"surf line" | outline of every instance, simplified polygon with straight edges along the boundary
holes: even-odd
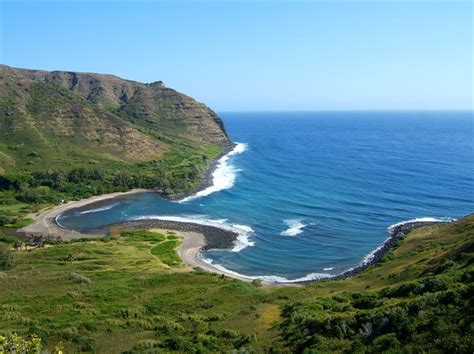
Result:
[[[248,147],[248,145],[244,143],[236,143],[235,147],[230,152],[219,159],[216,167],[212,174],[212,185],[190,196],[184,198],[178,201],[178,203],[182,203],[194,200],[195,199],[206,196],[219,191],[232,188],[235,182],[237,174],[240,170],[236,169],[228,160],[234,155],[243,153]]]
[[[199,256],[202,261],[218,271],[232,277],[246,281],[252,281],[258,279],[270,284],[303,284],[325,279],[330,279],[334,280],[348,278],[353,276],[359,273],[371,265],[379,261],[384,255],[395,247],[399,239],[405,236],[414,229],[435,224],[452,222],[456,220],[451,218],[440,218],[424,217],[404,221],[388,226],[389,236],[381,245],[365,255],[358,265],[347,269],[337,274],[313,272],[299,278],[291,279],[275,275],[246,275],[230,270],[219,264],[214,263],[212,259],[206,258],[201,254]],[[323,268],[323,271],[328,271],[334,269],[333,267]]]

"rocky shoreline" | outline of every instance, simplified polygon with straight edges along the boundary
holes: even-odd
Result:
[[[399,240],[403,239],[407,235],[413,230],[427,226],[438,224],[444,224],[452,221],[414,221],[412,222],[401,223],[393,226],[389,229],[389,236],[382,245],[373,252],[368,260],[355,267],[345,271],[342,273],[326,279],[333,280],[346,279],[354,276],[371,266],[377,263],[388,253],[397,247]]]
[[[200,234],[203,239],[198,247],[194,247],[196,253],[193,257],[192,263],[207,270],[237,278],[246,281],[250,281],[244,276],[238,277],[229,272],[225,272],[200,261],[198,252],[213,249],[231,249],[239,236],[236,232],[213,226],[187,222],[154,219],[142,220],[133,220],[107,225],[100,229],[84,233],[64,228],[56,222],[56,216],[67,210],[89,207],[91,203],[99,203],[109,201],[114,198],[119,198],[127,194],[147,192],[154,192],[169,200],[179,200],[193,195],[199,191],[207,188],[213,185],[213,174],[217,167],[221,158],[233,150],[237,144],[232,143],[227,146],[224,151],[210,162],[199,185],[191,191],[172,195],[162,195],[160,191],[146,190],[134,190],[123,193],[112,193],[108,195],[98,196],[76,202],[71,202],[35,216],[36,223],[16,231],[27,237],[37,236],[44,237],[54,237],[65,240],[84,238],[104,237],[107,233],[109,228],[117,227],[129,230],[148,229],[162,229],[173,230],[186,234]],[[360,264],[337,275],[325,278],[296,282],[274,282],[266,281],[263,283],[279,285],[302,285],[323,280],[337,280],[352,277],[380,261],[385,255],[396,247],[399,240],[415,229],[430,225],[446,223],[451,221],[421,220],[415,220],[393,225],[389,230],[389,236],[382,245],[369,254]]]
[[[235,232],[212,226],[193,223],[182,222],[163,220],[158,220],[133,220],[115,224],[109,225],[106,227],[122,227],[128,230],[153,229],[157,229],[174,230],[180,232],[194,232],[202,234],[205,240],[205,245],[203,245],[202,250],[219,249],[229,249],[233,246],[238,234]]]
[[[66,241],[75,239],[104,237],[107,233],[107,229],[93,230],[89,232],[80,232],[64,228],[56,222],[56,217],[67,210],[88,208],[93,204],[100,205],[103,203],[109,203],[111,199],[119,198],[131,194],[147,192],[153,192],[168,200],[179,200],[193,195],[199,191],[207,188],[213,185],[213,174],[218,166],[220,159],[232,151],[236,145],[235,143],[229,143],[220,154],[213,159],[208,165],[198,186],[192,190],[180,194],[167,195],[158,190],[152,190],[136,189],[126,192],[111,193],[93,197],[78,201],[72,201],[57,206],[52,209],[38,213],[29,215],[29,217],[35,219],[36,222],[23,228],[16,230],[16,234],[20,237],[26,239],[34,237],[38,238],[54,238],[61,239]],[[104,226],[104,228],[112,226],[125,226],[132,229],[143,228],[154,228],[173,229],[177,231],[203,233],[205,240],[202,250],[217,249],[231,249],[238,236],[237,233],[216,227],[192,223],[157,220],[137,220],[117,224]]]
[[[232,142],[223,148],[225,149],[211,161],[206,168],[201,179],[196,187],[188,191],[183,192],[174,194],[166,194],[159,190],[155,191],[161,197],[165,199],[173,201],[177,201],[191,196],[202,190],[209,188],[213,185],[213,174],[217,167],[219,163],[220,159],[229,153],[234,149],[237,144]]]
[[[183,233],[198,233],[204,237],[204,241],[198,249],[200,251],[214,249],[227,249],[231,248],[238,235],[237,233],[216,227],[191,223],[162,220],[136,220],[112,225],[108,227],[123,227],[128,230],[147,229],[164,229],[173,230]],[[274,282],[266,280],[261,283],[271,285],[290,285],[295,286],[308,284],[320,281],[330,281],[344,279],[355,276],[371,266],[376,264],[388,253],[397,247],[399,240],[403,238],[412,231],[419,228],[432,225],[448,223],[452,221],[415,221],[398,224],[393,226],[389,230],[389,236],[382,245],[373,251],[370,255],[369,259],[357,266],[347,270],[340,274],[331,277],[298,282]],[[252,279],[246,276],[237,276],[233,273],[224,271],[206,263],[201,262],[198,257],[192,257],[193,266],[197,266],[208,271],[226,275],[244,281],[252,281]]]
[[[213,249],[232,249],[239,233],[213,226],[187,222],[154,219],[142,220],[133,220],[107,225],[100,229],[85,233],[63,228],[56,221],[56,216],[67,210],[88,206],[92,203],[102,202],[125,195],[135,193],[152,192],[148,190],[134,190],[124,193],[117,193],[90,198],[79,202],[73,202],[60,206],[36,216],[37,222],[18,231],[28,237],[52,237],[67,241],[76,239],[105,237],[109,228],[122,228],[127,230],[150,229],[158,229],[173,230],[184,235],[192,235],[201,237],[200,241],[186,249],[181,250],[180,254],[186,254],[187,264],[194,267],[198,267],[208,271],[232,277],[244,281],[252,281],[253,278],[223,270],[202,261],[199,255],[201,251]],[[425,226],[449,223],[450,221],[429,220],[431,221],[410,221],[394,225],[389,230],[389,236],[382,245],[369,254],[361,264],[337,275],[326,278],[316,279],[298,282],[282,282],[262,281],[263,284],[280,286],[289,285],[303,285],[319,281],[330,281],[353,277],[381,260],[384,256],[398,245],[398,241],[414,230]]]

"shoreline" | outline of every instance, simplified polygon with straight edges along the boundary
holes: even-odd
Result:
[[[221,159],[232,151],[238,145],[232,141],[229,145],[224,147],[222,152],[212,159],[212,160],[206,168],[201,179],[196,187],[188,191],[174,194],[170,195],[156,191],[162,198],[172,201],[179,201],[186,198],[190,197],[201,191],[213,186],[213,174],[216,170],[218,166]]]
[[[197,187],[189,191],[172,195],[168,195],[159,190],[149,189],[134,189],[124,192],[113,192],[79,200],[73,200],[66,203],[54,206],[50,209],[45,210],[30,214],[27,217],[36,221],[25,227],[16,230],[16,234],[27,237],[38,236],[42,237],[59,238],[66,241],[83,238],[96,238],[106,236],[102,233],[83,233],[73,230],[64,228],[56,222],[57,216],[68,210],[82,207],[90,204],[108,200],[127,195],[139,193],[153,192],[165,199],[172,201],[176,201],[186,198],[195,194],[199,191],[213,185],[213,174],[217,167],[221,158],[227,155],[234,149],[237,144],[230,142],[219,155],[214,158],[206,168],[200,181]]]
[[[187,232],[179,231],[176,233],[182,237],[182,243],[176,250],[183,263],[194,269],[197,268],[205,271],[211,273],[222,275],[246,282],[250,282],[253,281],[244,276],[227,272],[217,268],[204,261],[201,257],[201,251],[206,245],[205,235],[198,232]]]
[[[104,237],[104,234],[87,233],[83,233],[70,229],[64,228],[57,224],[56,217],[68,210],[83,207],[90,204],[110,200],[127,195],[140,193],[153,192],[153,190],[143,189],[133,189],[126,192],[118,192],[110,193],[79,200],[80,201],[70,201],[66,203],[58,205],[48,210],[40,211],[36,213],[28,215],[28,217],[34,219],[34,223],[25,227],[17,229],[17,234],[21,234],[27,237],[36,236],[40,236],[54,238],[59,238],[66,241],[83,238],[93,238]]]
[[[440,220],[424,221],[408,220],[410,221],[403,222],[393,225],[388,228],[389,232],[389,237],[378,247],[366,255],[360,264],[352,268],[348,269],[337,275],[325,279],[330,280],[335,280],[346,279],[357,275],[366,269],[378,263],[387,254],[393,250],[398,246],[398,242],[405,237],[412,231],[427,226],[450,223],[455,220],[445,221]]]
[[[389,226],[389,237],[378,247],[366,255],[364,259],[357,265],[338,274],[312,279],[290,279],[286,281],[262,279],[266,276],[249,276],[229,270],[219,265],[212,264],[202,259],[202,251],[213,249],[230,249],[234,246],[239,234],[219,227],[190,222],[154,219],[132,220],[106,225],[101,229],[85,233],[63,227],[57,223],[57,216],[71,209],[77,209],[92,204],[110,200],[131,194],[155,192],[163,198],[174,201],[189,197],[204,189],[213,185],[213,174],[221,159],[235,149],[236,144],[231,144],[209,164],[200,183],[197,188],[191,191],[171,196],[166,196],[155,190],[145,189],[135,189],[125,192],[118,192],[95,196],[77,201],[72,201],[56,206],[51,209],[28,215],[36,221],[32,224],[17,230],[17,234],[22,235],[28,238],[34,237],[57,238],[66,241],[81,239],[90,239],[107,237],[107,228],[123,228],[128,230],[147,229],[162,229],[171,230],[183,235],[183,244],[176,250],[184,263],[193,268],[199,268],[209,272],[223,275],[243,281],[250,282],[257,280],[266,285],[281,286],[299,286],[323,280],[336,280],[349,278],[355,276],[369,267],[379,262],[384,256],[398,246],[398,241],[415,229],[431,225],[451,222],[436,219],[428,220],[418,219],[410,220]]]
[[[200,251],[204,250],[219,249],[231,249],[238,236],[238,233],[220,228],[215,226],[205,225],[196,223],[154,219],[150,219],[148,220],[133,220],[107,225],[108,228],[122,228],[126,230],[138,230],[159,229],[168,230],[180,233],[193,233],[202,235],[204,242],[201,246]]]
[[[263,285],[280,286],[301,286],[320,281],[332,281],[354,277],[366,269],[378,263],[386,254],[395,249],[399,241],[412,231],[419,228],[432,225],[448,223],[452,221],[434,220],[426,221],[410,220],[393,225],[389,227],[389,236],[382,245],[367,254],[360,264],[341,273],[336,275],[308,280],[301,280],[275,281],[263,279],[258,276],[247,276],[207,262],[202,257],[202,251],[213,249],[231,249],[238,236],[238,233],[213,226],[189,222],[153,219],[133,220],[107,225],[103,228],[122,228],[126,230],[151,229],[162,229],[176,232],[183,237],[183,244],[176,250],[184,264],[192,268],[198,268],[208,272],[222,275],[246,282],[252,282],[258,279]],[[49,238],[58,238],[67,241],[86,238],[90,239],[107,237],[103,230],[97,232],[84,233],[62,227],[56,223],[56,217],[67,210],[79,208],[94,203],[109,200],[131,194],[155,192],[153,190],[135,189],[127,192],[119,192],[106,194],[77,201],[72,201],[33,215],[37,222],[16,231],[28,237],[37,236]]]
[[[227,276],[239,280],[247,282],[252,282],[258,279],[263,285],[278,286],[302,286],[321,281],[332,281],[350,278],[359,274],[368,268],[376,264],[388,253],[397,247],[399,241],[409,234],[413,230],[427,226],[439,224],[445,224],[453,221],[432,220],[434,221],[408,221],[393,225],[389,227],[389,236],[382,245],[378,247],[365,256],[368,259],[364,260],[358,265],[343,272],[337,275],[306,280],[297,281],[289,279],[288,281],[274,281],[262,278],[258,276],[249,276],[232,271],[222,267],[211,264],[203,260],[201,256],[200,251],[205,244],[205,237],[201,234],[203,244],[198,244],[196,240],[185,243],[177,251],[184,263],[192,267],[197,267],[206,271]],[[194,237],[184,235],[184,237]]]

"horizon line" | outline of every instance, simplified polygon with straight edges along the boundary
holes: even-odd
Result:
[[[443,113],[441,112],[464,113],[474,113],[474,108],[466,109],[390,109],[306,109],[302,110],[292,109],[272,110],[274,109],[266,110],[227,110],[212,109],[219,113],[286,113],[284,112],[293,113],[337,113],[341,112],[368,113],[384,112],[388,113],[393,112],[404,112],[421,113],[426,112],[433,113],[438,112]]]

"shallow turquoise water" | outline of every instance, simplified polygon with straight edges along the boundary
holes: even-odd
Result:
[[[296,279],[307,276],[316,277],[326,274],[336,274],[361,262],[367,254],[386,239],[388,225],[405,220],[422,217],[457,218],[474,211],[474,165],[473,120],[471,112],[375,112],[301,113],[282,112],[278,113],[221,113],[232,140],[246,144],[238,146],[244,152],[232,154],[221,166],[217,175],[216,185],[225,189],[182,203],[168,202],[151,193],[138,194],[67,212],[57,219],[63,226],[80,230],[96,229],[114,222],[139,218],[176,217],[212,223],[226,227],[236,227],[242,236],[233,251],[208,251],[202,256],[215,263],[242,274]]]

